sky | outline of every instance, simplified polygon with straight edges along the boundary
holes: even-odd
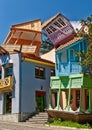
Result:
[[[10,30],[10,28],[11,26],[16,24],[33,20],[41,18],[42,23],[44,22],[58,13],[60,13],[64,15],[66,17],[71,21],[73,21],[72,23],[77,25],[78,27],[78,21],[82,20],[80,19],[85,19],[90,15],[92,14],[92,0],[0,0],[0,43],[1,45],[4,41]]]

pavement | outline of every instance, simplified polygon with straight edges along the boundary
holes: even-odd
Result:
[[[72,128],[68,127],[54,126],[49,126],[41,124],[34,124],[36,125],[25,122],[20,122],[16,123],[12,122],[8,122],[0,121],[0,130],[54,130],[52,129],[57,130],[92,130],[92,129],[86,129]]]

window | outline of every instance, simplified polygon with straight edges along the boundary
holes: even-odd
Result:
[[[75,53],[74,49],[71,49],[70,52],[70,59],[71,61],[75,61]]]
[[[51,76],[55,76],[55,70],[53,69],[51,69]]]
[[[67,51],[63,51],[61,55],[61,59],[62,63],[66,63],[67,61]]]
[[[48,34],[51,34],[52,32],[48,27],[46,30]]]
[[[12,76],[13,74],[13,65],[14,64],[10,63],[4,66],[4,77]]]
[[[36,78],[45,79],[45,68],[36,66],[35,69],[35,76]]]
[[[63,26],[56,21],[55,23],[54,21],[54,25],[58,27],[59,28],[61,28]]]
[[[5,68],[5,77],[10,76],[12,76],[12,71],[13,71],[12,67],[8,68]]]
[[[52,26],[49,26],[49,27],[54,33],[57,29]]]
[[[63,20],[60,18],[57,19],[57,20],[61,25],[65,26],[66,25],[64,21],[63,23]]]

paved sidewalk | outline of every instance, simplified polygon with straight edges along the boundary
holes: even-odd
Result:
[[[52,126],[48,126],[41,124],[43,125],[33,125],[31,124],[30,126],[30,123],[23,122],[15,123],[11,122],[13,123],[9,122],[4,122],[0,121],[0,130],[51,130],[55,129],[56,130],[92,130],[92,129],[86,129],[72,128],[66,127]]]

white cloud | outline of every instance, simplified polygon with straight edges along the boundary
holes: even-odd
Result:
[[[70,21],[75,30],[78,29],[78,31],[81,27],[81,23],[78,21]]]

